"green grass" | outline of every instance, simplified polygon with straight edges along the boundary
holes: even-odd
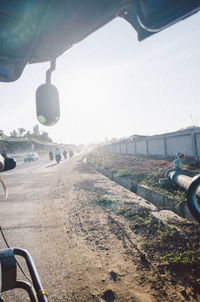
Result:
[[[159,185],[157,177],[156,179],[151,175],[144,177],[142,181],[141,179],[141,184],[146,185],[156,191],[166,196],[171,199],[175,199],[178,203],[179,204],[184,203],[186,198],[185,195],[185,191],[182,189],[174,185],[167,189],[162,188],[160,185]]]
[[[126,218],[131,219],[129,220],[134,220],[138,222],[138,220],[143,221],[145,221],[146,218],[147,220],[150,216],[151,215],[148,210],[139,208],[141,209],[136,210],[129,207],[121,207],[117,212],[117,214],[125,217]]]
[[[121,177],[126,177],[131,176],[131,172],[127,169],[126,169],[120,168],[122,169],[118,169],[117,172],[116,176]]]
[[[168,238],[173,239],[173,238],[175,239],[177,235],[177,233],[178,233],[176,228],[175,227],[169,228],[171,227],[167,227],[161,230],[157,229],[159,230],[157,230],[158,238],[160,241],[165,241],[170,239]]]
[[[108,206],[114,203],[115,201],[107,196],[108,195],[104,195],[96,199],[96,202],[101,205],[106,206]]]
[[[166,225],[161,221],[156,218],[151,214],[149,210],[142,208],[140,208],[136,210],[129,207],[121,207],[117,212],[117,214],[123,216],[128,219],[131,220],[132,224],[131,225],[131,229],[134,230],[138,229],[145,233],[146,234],[154,234],[155,238],[161,242],[163,241],[164,242],[170,239],[174,239],[177,234],[177,230],[175,227]]]
[[[180,264],[187,265],[198,264],[199,266],[200,260],[200,252],[198,251],[187,250],[183,252],[177,252],[173,254],[172,253],[166,254],[163,258],[164,261],[168,261],[168,263],[175,264]]]

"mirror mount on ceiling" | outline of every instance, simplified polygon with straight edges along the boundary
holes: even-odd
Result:
[[[46,84],[51,84],[51,76],[52,72],[56,69],[56,59],[55,58],[51,60],[51,65],[49,69],[47,70],[46,75]]]
[[[51,75],[54,70],[55,70],[56,66],[56,59],[52,59],[50,68],[47,70],[46,75],[46,83],[39,86],[36,92],[36,112],[38,121],[43,125],[47,126],[51,126],[56,124],[58,121],[60,117],[59,95],[57,88],[53,85],[51,83]]]

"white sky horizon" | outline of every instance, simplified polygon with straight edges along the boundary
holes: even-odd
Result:
[[[197,14],[163,31],[148,38],[142,42],[138,42],[136,31],[125,21],[119,18],[109,23],[73,47],[66,53],[57,59],[57,67],[52,76],[52,83],[58,88],[60,96],[61,118],[57,125],[50,127],[39,126],[41,131],[46,131],[55,142],[70,144],[84,144],[102,141],[113,138],[127,137],[135,134],[140,135],[154,135],[173,131],[193,125],[192,118],[198,126],[200,118],[200,87],[199,83],[200,75],[199,29],[200,21],[198,12]],[[35,107],[35,91],[45,80],[46,71],[49,67],[49,63],[27,65],[20,79],[11,83],[0,83],[1,113],[1,122],[0,127],[7,135],[13,130],[23,127],[30,131],[35,124],[39,124],[36,118]]]

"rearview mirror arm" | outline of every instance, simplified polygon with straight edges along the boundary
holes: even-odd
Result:
[[[56,58],[55,58],[51,60],[51,65],[49,69],[47,70],[46,75],[46,83],[51,84],[51,73],[55,70],[56,66]]]

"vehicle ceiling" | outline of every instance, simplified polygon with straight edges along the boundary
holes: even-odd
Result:
[[[9,82],[18,79],[27,63],[33,63],[49,61],[59,56],[74,45],[110,21],[117,17],[121,17],[127,20],[137,32],[139,41],[140,41],[176,22],[185,18],[196,12],[200,9],[200,0],[97,0],[14,0],[0,0],[0,81]]]

